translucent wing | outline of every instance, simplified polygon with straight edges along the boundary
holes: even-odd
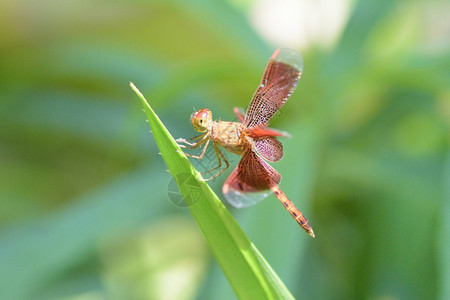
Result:
[[[278,185],[281,180],[281,175],[253,151],[249,148],[244,154],[236,169],[232,172],[226,181],[223,186],[223,193],[228,202],[235,207],[240,208],[252,205],[262,200],[269,195],[271,191],[269,190],[271,186]]]
[[[261,124],[267,124],[271,118],[285,103],[295,89],[301,75],[303,65],[303,61],[300,53],[293,49],[283,48],[275,51],[268,63],[264,72],[260,85],[257,89],[247,110],[244,122],[248,129]]]
[[[238,208],[242,208],[246,207],[251,206],[261,201],[267,197],[271,192],[271,191],[267,189],[262,191],[252,190],[246,191],[244,186],[239,187],[238,180],[238,168],[237,166],[230,175],[225,183],[223,187],[223,193],[226,199],[233,207]]]

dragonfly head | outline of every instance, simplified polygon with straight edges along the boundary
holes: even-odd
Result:
[[[208,109],[200,109],[192,114],[191,116],[191,120],[194,130],[198,131],[199,132],[206,132],[208,129],[212,121],[212,114],[210,110]]]

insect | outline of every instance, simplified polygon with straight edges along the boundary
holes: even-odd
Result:
[[[278,162],[283,156],[283,146],[277,138],[290,136],[285,132],[279,131],[268,127],[268,122],[277,111],[284,105],[295,89],[300,78],[302,70],[302,57],[296,50],[284,48],[275,51],[269,60],[260,83],[244,115],[235,107],[234,111],[240,122],[213,121],[211,111],[206,108],[194,112],[191,116],[191,120],[194,130],[202,134],[190,139],[177,139],[181,147],[195,149],[204,145],[201,155],[186,155],[198,159],[204,158],[207,147],[212,142],[218,161],[218,166],[202,174],[206,174],[218,170],[225,164],[225,167],[206,180],[214,178],[222,173],[229,167],[229,163],[221,151],[220,146],[231,152],[242,156],[241,160],[225,182],[222,191],[228,202],[235,207],[240,208],[255,204],[265,198],[272,191],[295,220],[310,236],[315,237],[314,233],[308,221],[279,187],[281,175],[266,162]]]

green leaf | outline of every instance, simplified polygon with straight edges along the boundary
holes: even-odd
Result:
[[[292,295],[278,276],[243,231],[229,212],[208,185],[203,181],[201,176],[194,168],[143,96],[131,82],[130,85],[139,97],[142,103],[155,139],[162,156],[177,184],[192,214],[204,236],[211,250],[237,295],[241,299],[293,299]]]

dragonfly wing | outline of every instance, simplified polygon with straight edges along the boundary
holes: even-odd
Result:
[[[303,66],[303,61],[300,53],[293,49],[283,48],[275,51],[268,63],[264,72],[261,82],[254,95],[247,110],[244,124],[249,128],[262,124],[267,124],[271,118],[285,103],[295,89],[300,78]]]
[[[248,149],[243,156],[237,167],[230,175],[223,186],[223,193],[228,202],[233,206],[239,208],[246,207],[258,203],[270,194],[269,188],[274,185],[278,185],[281,180],[281,176],[278,172],[262,159],[252,150]]]
[[[282,159],[283,155],[283,148],[282,143],[275,138],[276,137],[272,137],[270,138],[266,138],[258,140],[255,141],[255,148],[260,156],[261,156],[268,161],[272,162],[276,162]]]
[[[271,137],[276,137],[280,136],[285,137],[291,137],[290,134],[284,131],[280,131],[272,128],[270,128],[263,124],[256,126],[252,128],[248,128],[244,130],[245,135],[248,136],[253,139],[261,139]]]
[[[234,207],[239,209],[255,205],[265,199],[271,192],[270,190],[262,191],[260,192],[242,193],[237,190],[232,190],[227,196],[226,198],[228,202],[229,203]]]
[[[237,166],[230,175],[224,184],[223,189],[223,193],[228,203],[230,203],[233,207],[238,208],[243,208],[254,205],[259,202],[266,198],[271,192],[271,191],[267,189],[262,191],[258,191],[245,186],[246,185],[239,185],[238,172],[238,168]]]
[[[242,124],[243,120],[244,122],[245,116],[245,112],[242,108],[238,107],[234,107],[234,110],[233,110],[236,116]]]

